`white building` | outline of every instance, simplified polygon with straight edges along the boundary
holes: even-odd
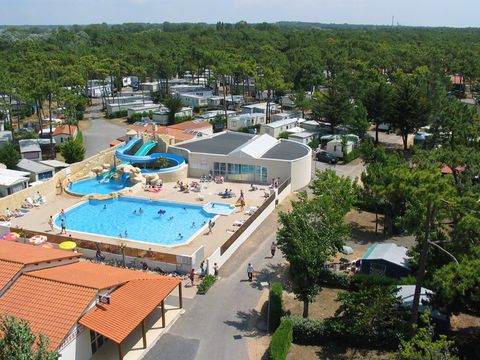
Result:
[[[266,134],[262,135],[257,135],[235,132],[225,131],[209,137],[204,137],[184,142],[173,147],[169,147],[168,151],[180,155],[188,161],[188,175],[192,177],[199,177],[210,173],[215,176],[220,176],[229,181],[238,181],[254,184],[270,184],[272,178],[280,178],[280,182],[290,178],[292,191],[298,190],[308,185],[311,179],[312,151],[309,147],[299,143],[283,139],[278,140]]]
[[[170,86],[169,90],[172,95],[178,95],[186,93],[189,93],[194,95],[201,96],[209,97],[213,96],[212,91],[213,90],[203,87],[205,86],[199,85],[194,85],[180,84],[178,85],[174,85]]]
[[[340,158],[344,158],[344,154],[348,154],[349,153],[353,150],[354,146],[354,142],[349,140],[347,140],[345,146],[342,144],[342,140],[340,139],[335,139],[328,142],[326,147],[326,151],[329,153],[333,154]]]
[[[162,106],[161,104],[153,104],[143,105],[144,104],[140,105],[133,106],[127,109],[127,116],[130,117],[135,114],[139,113],[150,112],[156,112],[160,110]]]
[[[0,169],[0,196],[3,197],[10,195],[14,193],[22,190],[28,187],[28,184],[30,176],[30,172],[12,170],[8,169]]]
[[[243,114],[235,116],[229,117],[227,120],[227,130],[237,131],[242,128],[248,127],[260,124],[265,124],[266,120],[265,114],[259,113],[254,113],[250,114]]]
[[[225,115],[225,111],[223,110],[213,110],[211,111],[207,111],[197,116],[197,118],[205,120],[210,120],[208,121],[214,120],[217,116],[221,116],[224,117]],[[227,117],[231,117],[236,115],[236,112],[234,111],[227,110]]]
[[[40,147],[38,139],[21,139],[23,140],[19,140],[19,144],[21,156],[22,159],[37,160],[42,160],[42,151]]]
[[[30,182],[43,181],[52,178],[55,172],[54,168],[38,162],[26,159],[22,159],[16,166],[17,170],[30,173]]]
[[[218,109],[222,107],[223,99],[223,97],[221,96],[212,96],[207,99],[207,104],[209,109]]]
[[[293,118],[287,118],[287,119],[275,121],[268,124],[262,124],[260,130],[260,134],[267,134],[273,137],[278,138],[281,133],[295,127],[305,119]]]
[[[242,114],[246,114],[261,113],[266,114],[267,112],[267,102],[262,102],[264,103],[260,103],[248,105],[244,105],[242,108]],[[274,102],[270,102],[270,112],[272,113],[276,112],[276,105]]]
[[[295,132],[289,133],[288,138],[290,140],[298,142],[307,145],[316,138],[317,138],[317,134],[312,132],[303,131],[301,132]]]
[[[168,125],[169,119],[168,109],[164,108],[159,111],[153,113],[153,118],[152,120],[160,124],[161,125]],[[193,109],[189,107],[183,107],[180,111],[175,114],[175,118],[183,118],[192,117],[193,115]]]
[[[177,95],[181,100],[183,105],[185,106],[196,107],[207,107],[208,105],[208,96],[203,96],[190,93],[181,93]]]
[[[111,114],[111,113],[119,111],[128,111],[128,109],[134,107],[139,106],[154,105],[153,101],[149,100],[144,100],[140,99],[138,100],[129,102],[121,103],[111,103],[106,105],[107,114]]]

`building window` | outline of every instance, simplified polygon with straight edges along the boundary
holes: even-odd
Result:
[[[91,344],[92,355],[96,353],[108,340],[107,338],[102,335],[90,330],[90,334]]]
[[[226,165],[227,164],[223,163],[214,162],[214,176],[225,176],[226,174]]]
[[[53,177],[53,173],[50,171],[48,172],[46,172],[38,174],[38,179],[41,180],[47,179]]]

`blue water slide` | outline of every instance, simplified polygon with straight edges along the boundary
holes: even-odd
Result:
[[[124,153],[126,153],[130,151],[134,148],[134,146],[141,142],[143,140],[140,138],[135,137],[131,139],[126,145],[120,146],[117,149],[117,151],[121,150]]]
[[[126,154],[142,139],[134,138],[123,146],[118,147],[115,154],[117,158],[125,163],[138,164],[144,164],[153,162],[160,158],[164,158],[170,161],[176,165],[167,168],[159,169],[155,172],[166,172],[174,170],[181,168],[185,165],[185,159],[179,155],[166,153],[154,153],[147,155],[157,144],[153,142],[148,142],[142,145],[142,147],[133,155]]]
[[[155,142],[147,142],[143,144],[134,155],[137,156],[144,156],[148,154],[153,148],[157,146],[157,143]]]

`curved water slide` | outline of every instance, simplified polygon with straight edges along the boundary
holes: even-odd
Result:
[[[155,142],[147,142],[143,144],[134,155],[135,156],[145,156],[158,144]]]
[[[165,172],[178,169],[185,166],[185,162],[184,158],[180,156],[175,154],[161,153],[148,153],[158,144],[155,142],[147,142],[142,145],[133,156],[127,153],[127,152],[132,150],[133,148],[142,139],[136,138],[132,138],[126,145],[118,147],[116,151],[115,155],[119,160],[133,164],[143,164],[153,162],[160,158],[165,158],[175,164],[174,166],[168,168],[160,169],[156,172]]]

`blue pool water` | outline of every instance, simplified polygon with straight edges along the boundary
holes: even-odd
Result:
[[[228,215],[232,213],[235,209],[235,206],[229,204],[223,203],[213,202],[211,202],[202,207],[208,213],[213,214],[224,215]]]
[[[126,238],[161,245],[177,245],[187,242],[191,236],[204,227],[215,215],[206,212],[199,206],[187,204],[148,200],[125,197],[121,197],[110,200],[90,200],[66,212],[65,223],[67,230],[77,231],[114,237],[118,237],[121,232],[123,238],[126,230],[127,234]],[[58,216],[55,220],[56,227],[60,227],[62,217]],[[159,210],[165,210],[165,215],[158,215]],[[142,207],[143,215],[138,211]],[[132,212],[136,210],[136,215]],[[181,239],[179,233],[183,235]]]
[[[82,195],[93,194],[107,194],[121,190],[126,187],[132,186],[126,181],[120,180],[114,180],[112,179],[108,182],[100,183],[100,179],[94,178],[88,178],[90,179],[81,180],[73,183],[71,187],[67,187],[71,192]]]

